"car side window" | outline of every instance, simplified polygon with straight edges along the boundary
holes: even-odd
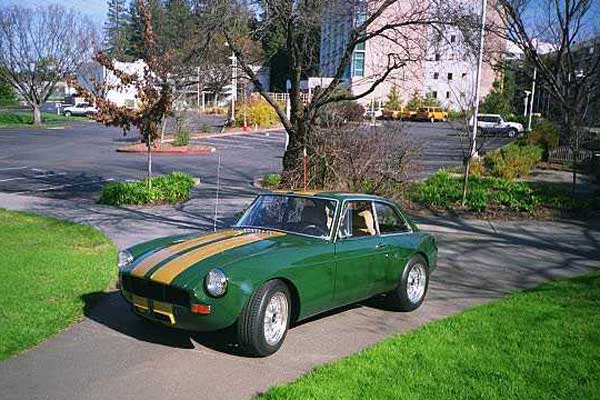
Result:
[[[379,230],[381,234],[390,234],[406,232],[410,230],[409,226],[405,222],[392,207],[386,204],[375,202],[375,208],[377,216],[377,220],[379,225]]]
[[[371,202],[365,201],[350,201],[345,204],[342,216],[339,232],[339,238],[362,237],[375,236],[376,234],[375,222]]]

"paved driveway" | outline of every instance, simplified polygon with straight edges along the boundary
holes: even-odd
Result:
[[[471,306],[497,298],[511,291],[531,287],[547,279],[578,274],[600,267],[600,220],[596,218],[585,222],[519,223],[496,223],[429,218],[420,220],[422,228],[434,232],[438,238],[440,250],[439,268],[433,276],[429,294],[423,307],[412,313],[396,313],[380,308],[375,300],[320,316],[293,328],[280,352],[269,358],[253,359],[239,355],[228,331],[194,336],[150,324],[134,316],[117,293],[89,294],[85,320],[34,349],[0,364],[0,384],[3,399],[104,399],[111,397],[122,399],[243,399],[267,390],[271,385],[287,382],[321,364],[350,354],[392,335],[412,330],[430,321],[442,318]],[[31,210],[100,226],[122,246],[147,237],[209,227],[211,220],[198,218],[207,212],[208,204],[187,204],[188,209],[119,210],[88,204],[20,197],[0,194],[0,202],[4,207]],[[231,194],[222,211],[225,220],[238,207],[248,201],[248,196]],[[126,236],[122,230],[135,233]]]

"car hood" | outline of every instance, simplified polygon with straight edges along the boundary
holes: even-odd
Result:
[[[326,242],[318,239],[304,238],[300,236],[273,231],[262,231],[239,229],[230,229],[205,235],[195,236],[166,238],[160,242],[150,242],[154,247],[141,254],[137,251],[139,255],[125,272],[137,277],[144,278],[163,284],[173,285],[185,288],[193,288],[203,279],[208,270],[217,267],[224,269],[231,268],[234,264],[247,263],[249,259],[266,255],[270,255],[298,247],[303,247],[312,242]],[[147,244],[146,248],[152,245]]]

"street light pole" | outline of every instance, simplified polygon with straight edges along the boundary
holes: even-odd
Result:
[[[479,101],[480,95],[481,77],[484,49],[484,40],[486,16],[487,0],[482,0],[481,5],[482,6],[481,17],[480,42],[478,58],[478,63],[476,73],[476,79],[475,98],[472,133],[472,144],[469,156],[472,158],[476,155],[476,143],[478,127]]]
[[[531,132],[532,124],[532,119],[533,109],[535,97],[536,84],[537,76],[537,67],[534,67],[533,79],[531,92],[531,96],[529,106],[528,126],[527,129],[528,132]]]

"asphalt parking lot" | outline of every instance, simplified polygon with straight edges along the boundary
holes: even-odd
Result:
[[[44,197],[95,200],[103,185],[111,181],[141,179],[145,177],[146,163],[146,154],[130,154],[118,153],[115,149],[137,140],[137,135],[131,133],[124,137],[119,129],[105,127],[93,122],[77,122],[60,129],[0,129],[0,192],[25,194]],[[192,143],[213,146],[217,151],[208,155],[192,155],[178,156],[156,155],[153,162],[153,170],[156,175],[177,171],[187,172],[200,179],[202,183],[210,186],[216,183],[219,158],[221,160],[220,179],[224,187],[250,189],[256,176],[279,171],[285,146],[285,135],[283,131],[251,132],[241,134],[223,134],[192,141]],[[462,145],[455,128],[447,123],[432,123],[403,122],[399,133],[405,135],[421,149],[421,155],[416,162],[414,178],[423,178],[444,167],[461,165]],[[487,139],[486,149],[492,149],[509,142],[506,138]]]

